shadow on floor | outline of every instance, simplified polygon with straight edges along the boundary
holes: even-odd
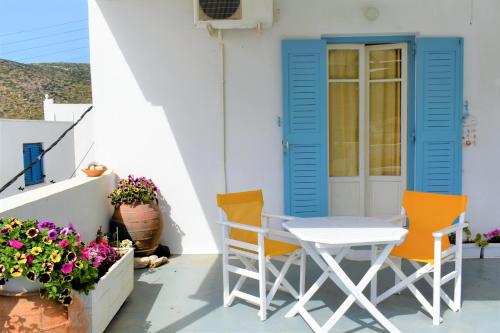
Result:
[[[310,332],[310,329],[300,316],[288,319],[283,318],[285,314],[296,302],[289,294],[277,292],[275,310],[268,313],[268,318],[264,323],[259,320],[256,307],[238,299],[228,309],[222,306],[221,256],[195,255],[184,255],[172,259],[171,263],[152,272],[144,271],[136,273],[136,285],[132,295],[108,328],[106,332],[130,332],[134,333],[149,332],[171,333],[176,332]],[[463,310],[457,313],[453,312],[442,303],[443,325],[433,327],[431,318],[422,309],[420,305],[407,290],[400,295],[396,295],[381,303],[377,308],[403,332],[448,332],[467,333],[472,332],[495,333],[500,332],[500,324],[497,319],[500,306],[500,289],[498,285],[500,273],[499,259],[464,260],[463,268]],[[346,297],[331,281],[327,281],[306,307],[321,325],[325,322]],[[354,333],[369,332],[386,332],[365,310],[353,305],[335,327],[333,331]],[[346,260],[342,265],[355,282],[359,281],[368,267],[368,262],[355,262]],[[380,292],[388,288],[394,280],[394,275],[386,268],[378,276]],[[307,286],[311,285],[321,273],[318,267],[309,259],[307,274]],[[430,300],[432,291],[425,281],[419,281],[416,286]],[[255,294],[258,289],[256,281],[249,281],[244,290]],[[288,281],[298,283],[298,269],[291,269]],[[409,273],[409,265],[402,268]]]

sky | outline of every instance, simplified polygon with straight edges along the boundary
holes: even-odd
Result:
[[[60,62],[66,62],[89,63],[88,28],[87,0],[0,0],[0,58],[25,63]]]

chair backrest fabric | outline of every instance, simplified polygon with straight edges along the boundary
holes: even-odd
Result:
[[[225,213],[229,221],[251,226],[260,227],[262,226],[262,212],[264,203],[262,191],[260,190],[254,190],[256,191],[239,192],[235,193],[221,194],[217,194],[217,204]],[[230,238],[236,240],[257,245],[257,233],[239,229],[231,228],[230,233]]]
[[[395,248],[394,253],[405,257],[423,261],[433,261],[434,255],[434,240],[432,233],[441,229],[451,226],[460,215],[466,211],[467,199],[466,195],[451,195],[409,191],[404,191],[403,196],[403,208],[405,209],[409,225],[409,230],[407,238],[400,246]],[[451,246],[448,237],[442,237],[442,252]]]

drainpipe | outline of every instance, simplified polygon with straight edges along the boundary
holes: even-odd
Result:
[[[226,91],[225,68],[225,47],[223,39],[223,33],[221,28],[217,32],[217,38],[219,43],[220,63],[220,109],[222,118],[223,136],[223,163],[224,185],[224,193],[228,193],[228,185],[227,162],[227,142],[226,109]]]

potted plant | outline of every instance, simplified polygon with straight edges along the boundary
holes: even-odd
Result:
[[[89,164],[86,169],[82,169],[83,172],[89,177],[97,177],[102,175],[107,169],[107,167],[99,163],[93,162]]]
[[[484,235],[485,239],[488,243],[489,244],[487,248],[488,249],[485,249],[486,253],[485,255],[487,258],[500,257],[500,229],[495,229],[485,234]]]
[[[155,252],[159,245],[163,229],[163,220],[157,199],[157,187],[152,180],[141,177],[137,178],[131,175],[126,178],[119,180],[117,187],[109,196],[111,203],[116,207],[111,222],[111,230],[118,229],[118,239],[131,239],[135,245],[135,256],[148,256]]]
[[[23,318],[36,328],[40,330],[45,323],[44,317],[50,316],[58,318],[58,327],[62,325],[68,329],[86,330],[86,320],[81,318],[86,316],[75,291],[87,294],[94,286],[98,278],[98,269],[86,258],[84,245],[80,240],[80,235],[70,223],[67,227],[62,228],[49,221],[23,220],[12,218],[0,219],[0,295],[17,297],[2,297],[1,301],[13,311],[1,314],[1,319],[16,327],[21,324],[14,318]],[[68,315],[75,309],[79,309],[76,316]],[[58,314],[54,314],[54,308],[59,308]],[[35,311],[34,304],[38,304]],[[38,301],[42,297],[42,302]]]
[[[125,249],[116,248],[107,239],[103,234],[100,228],[95,239],[84,249],[84,256],[90,261],[91,265],[97,268],[99,272],[99,279],[94,289],[87,295],[82,295],[82,299],[90,322],[90,332],[103,332],[131,292],[132,292],[134,280],[133,275],[133,248],[130,247]],[[128,244],[128,242],[122,241],[124,245]]]

